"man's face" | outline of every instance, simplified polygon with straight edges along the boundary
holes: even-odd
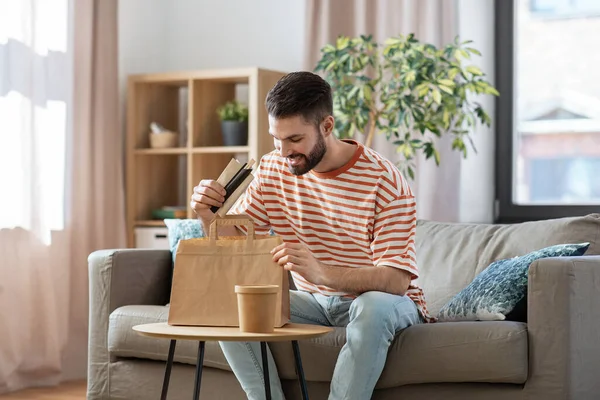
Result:
[[[307,122],[300,116],[278,119],[269,116],[269,133],[273,136],[275,148],[279,151],[281,156],[285,158],[290,172],[295,175],[303,175],[317,166],[324,156],[327,150],[325,141],[321,132],[312,124]]]

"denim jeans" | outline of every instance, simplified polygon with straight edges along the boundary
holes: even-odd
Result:
[[[299,291],[290,291],[291,322],[313,324],[338,327],[346,327],[346,342],[340,352],[334,371],[330,389],[329,399],[342,400],[358,399],[363,400],[370,399],[375,386],[384,367],[389,347],[396,334],[401,330],[422,321],[415,304],[410,298],[381,292],[366,292],[354,299],[343,297],[327,296]],[[260,343],[228,342],[219,342],[228,362],[249,399],[265,399]],[[272,399],[285,399],[274,361],[269,349],[268,360]]]

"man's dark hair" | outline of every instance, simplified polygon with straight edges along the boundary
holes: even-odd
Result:
[[[280,79],[272,89],[268,92],[265,103],[269,115],[277,119],[298,116],[302,116],[307,122],[312,123],[318,127],[324,118],[333,113],[332,91],[330,85],[318,75],[310,72],[303,71],[289,73]]]

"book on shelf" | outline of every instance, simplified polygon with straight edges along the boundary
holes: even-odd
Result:
[[[159,209],[152,209],[152,219],[158,220],[169,219],[179,219],[186,218],[187,214],[187,211],[185,207],[173,206],[164,206]]]

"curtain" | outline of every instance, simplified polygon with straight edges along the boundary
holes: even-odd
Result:
[[[431,43],[437,46],[442,46],[454,40],[461,30],[459,10],[473,5],[461,4],[466,0],[308,0],[306,26],[305,70],[313,70],[320,56],[320,50],[325,44],[334,42],[339,35],[353,36],[371,34],[375,40],[381,43],[388,37],[403,34],[414,33],[417,39]],[[415,180],[410,182],[416,196],[418,218],[452,222],[467,221],[491,222],[492,194],[489,189],[479,200],[483,213],[474,214],[473,200],[465,200],[469,197],[477,196],[465,182],[474,179],[466,171],[466,163],[457,152],[451,150],[451,140],[443,138],[437,144],[442,162],[438,168],[432,159],[426,161],[422,155],[417,158]],[[390,146],[383,135],[376,135],[371,148],[393,161],[399,161],[394,146]],[[493,160],[493,148],[484,144],[487,153],[478,152],[476,156],[471,152],[470,157],[486,157]],[[488,132],[478,132],[476,136],[487,135],[486,143],[493,143],[493,136]],[[487,22],[476,15],[468,24],[479,24]],[[491,56],[493,49],[489,48],[487,56]],[[493,25],[489,24],[487,29],[493,30]],[[493,178],[487,175],[484,179]],[[469,203],[470,209],[464,206]]]
[[[123,202],[121,139],[119,134],[117,76],[117,0],[26,0],[0,2],[0,220],[0,393],[32,386],[53,385],[65,380],[85,378],[87,358],[87,255],[96,249],[125,246]]]

